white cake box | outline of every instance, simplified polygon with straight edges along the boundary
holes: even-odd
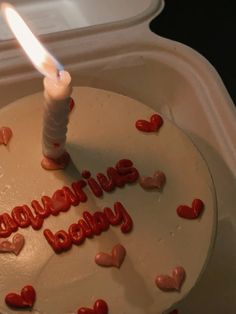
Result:
[[[231,99],[221,79],[209,62],[192,49],[179,43],[157,36],[150,31],[149,24],[153,17],[160,13],[164,6],[163,0],[125,0],[119,1],[101,0],[96,2],[92,0],[68,1],[11,1],[27,21],[35,33],[43,35],[40,39],[71,73],[74,85],[97,87],[123,94],[141,101],[161,113],[183,129],[197,146],[208,163],[216,189],[219,215],[218,231],[214,252],[207,269],[200,281],[187,297],[178,307],[180,314],[195,313],[234,314],[236,305],[236,252],[236,215],[235,211],[236,197],[236,111]],[[1,75],[0,79],[1,107],[21,97],[42,90],[42,78],[31,65],[1,20],[0,43],[0,65]]]

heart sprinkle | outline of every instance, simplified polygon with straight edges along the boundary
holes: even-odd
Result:
[[[7,145],[11,138],[13,134],[12,130],[8,127],[1,127],[0,130],[0,144],[2,144]]]
[[[20,295],[15,293],[10,293],[6,295],[5,300],[6,304],[11,307],[18,308],[32,307],[35,301],[36,297],[36,293],[34,289],[31,285],[26,285],[28,286],[23,287]]]
[[[178,314],[178,310],[176,309],[174,309],[174,310],[168,313],[169,314]]]
[[[180,205],[176,210],[178,215],[183,218],[190,219],[197,219],[202,213],[204,209],[204,202],[199,199],[194,199],[192,203],[192,207],[190,207],[186,205]]]
[[[179,266],[177,267],[175,267],[172,272],[172,276],[166,275],[161,275],[157,276],[155,282],[158,288],[164,291],[180,291],[180,290],[185,278],[185,271],[183,267]]]
[[[100,299],[95,302],[93,309],[87,308],[80,308],[77,312],[77,314],[108,314],[108,306],[106,302],[104,300]]]
[[[135,124],[136,128],[141,131],[144,132],[157,132],[163,124],[163,120],[161,116],[157,114],[153,114],[150,119],[150,121],[144,120],[137,120]]]
[[[115,267],[120,268],[124,260],[126,254],[126,250],[125,249],[121,244],[118,244],[113,247],[111,254],[106,253],[102,252],[96,254],[95,259],[95,261],[98,265],[108,267],[114,266]]]
[[[142,188],[147,189],[152,189],[156,188],[160,190],[162,189],[165,183],[166,179],[165,175],[164,173],[160,171],[156,171],[152,177],[140,177],[140,178],[139,182]]]
[[[22,249],[24,245],[25,241],[24,236],[20,234],[15,234],[12,240],[12,242],[8,240],[0,240],[0,252],[3,253],[13,253],[16,255],[18,255]]]

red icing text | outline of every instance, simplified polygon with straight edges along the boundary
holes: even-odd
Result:
[[[65,212],[69,210],[71,206],[78,206],[79,204],[87,201],[87,196],[85,188],[89,188],[92,193],[97,197],[102,197],[104,191],[109,192],[113,191],[116,187],[123,187],[125,184],[137,181],[139,174],[137,170],[133,165],[132,161],[127,159],[123,159],[118,161],[115,167],[107,167],[107,175],[100,173],[97,174],[97,180],[91,177],[91,173],[88,171],[83,171],[82,175],[84,179],[73,182],[70,187],[66,186],[56,191],[51,197],[47,196],[43,196],[41,199],[41,204],[38,200],[33,200],[30,207],[27,205],[22,205],[14,207],[10,213],[4,213],[0,215],[0,238],[6,238],[8,237],[19,228],[26,228],[30,226],[37,231],[42,227],[44,219],[52,215],[56,216],[61,212]],[[87,225],[83,229],[88,230]]]
[[[72,244],[79,245],[83,243],[86,238],[94,237],[92,236],[96,235],[100,235],[104,231],[108,229],[110,225],[116,226],[117,225],[121,225],[121,230],[123,233],[127,233],[131,231],[133,224],[132,220],[130,216],[124,207],[119,201],[114,204],[114,212],[108,207],[104,207],[103,212],[97,211],[92,214],[87,211],[83,212],[83,219],[79,219],[79,221],[70,225],[68,232],[61,230],[53,234],[51,230],[47,229],[44,230],[44,235],[51,246],[56,253],[60,253],[67,250],[71,248]]]

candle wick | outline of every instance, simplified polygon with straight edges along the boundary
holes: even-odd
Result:
[[[58,84],[60,81],[61,77],[60,70],[56,69],[56,76],[54,76],[55,83]]]

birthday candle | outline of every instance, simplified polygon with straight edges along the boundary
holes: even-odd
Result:
[[[16,11],[13,6],[7,3],[3,3],[1,7],[11,30],[34,65],[45,77],[43,82],[44,84],[44,95],[45,101],[43,122],[42,151],[44,157],[42,162],[42,166],[47,169],[60,169],[65,167],[69,160],[69,156],[65,149],[68,118],[70,110],[71,92],[72,94],[71,78],[69,73],[63,70],[62,66],[44,47],[34,35],[24,21]]]

